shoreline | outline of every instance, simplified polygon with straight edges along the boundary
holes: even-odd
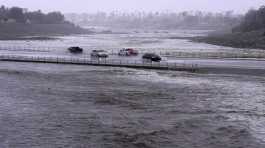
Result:
[[[64,23],[66,24],[28,24],[14,23],[12,24],[0,24],[0,40],[52,40],[59,39],[56,37],[60,36],[76,34],[86,34],[93,33],[92,31],[70,24]]]
[[[34,41],[38,40],[42,41],[43,39],[43,41],[48,40],[58,40],[59,38],[54,36],[50,37],[52,36],[44,36],[40,35],[40,36],[29,37],[25,36],[21,36],[5,37],[1,37],[0,35],[0,41],[9,41],[24,40],[29,40]]]
[[[203,37],[193,37],[189,38],[191,41],[201,43],[205,43],[213,45],[231,47],[235,48],[252,49],[258,49],[265,50],[265,37],[263,34],[264,31],[262,30],[257,30],[259,31],[245,32],[232,33],[226,34],[220,34],[210,35]]]

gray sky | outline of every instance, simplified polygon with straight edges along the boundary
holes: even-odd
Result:
[[[257,8],[261,6],[261,5],[265,5],[265,0],[0,0],[0,4],[8,6],[18,6],[31,9],[29,10],[35,10],[40,9],[46,12],[48,11],[52,11],[56,10],[61,11],[65,13],[74,12],[80,13],[85,12],[93,12],[102,11],[109,12],[114,10],[127,11],[133,12],[134,11],[178,11],[176,12],[183,11],[188,11],[197,10],[217,12],[223,11],[232,10],[237,13],[242,13],[246,12],[249,8]]]

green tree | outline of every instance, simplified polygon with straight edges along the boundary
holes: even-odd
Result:
[[[9,18],[14,19],[18,22],[21,23],[25,23],[26,22],[26,18],[24,14],[23,9],[18,7],[12,7],[9,11],[8,16]]]
[[[64,15],[63,15],[59,12],[50,12],[52,13],[48,13],[45,17],[45,23],[49,24],[62,23],[64,22]]]

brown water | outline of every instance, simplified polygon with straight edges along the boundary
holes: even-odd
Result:
[[[97,49],[101,49],[106,50],[110,52],[114,51],[118,51],[123,48],[135,48],[143,52],[147,51],[158,52],[163,52],[167,51],[172,52],[195,52],[202,53],[200,52],[229,53],[238,53],[242,54],[246,52],[249,53],[253,53],[260,52],[265,53],[261,50],[245,49],[238,49],[229,47],[217,46],[204,43],[199,43],[191,42],[186,39],[180,39],[183,37],[206,36],[209,30],[150,30],[147,32],[143,31],[139,31],[139,33],[135,33],[132,31],[128,30],[123,33],[103,34],[77,35],[65,36],[58,37],[58,40],[46,40],[42,41],[32,40],[24,41],[26,40],[8,41],[0,41],[0,53],[20,53],[46,55],[54,55],[61,56],[70,55],[67,50],[68,47],[73,46],[81,46],[84,50],[84,54],[89,54],[92,50]]]
[[[195,147],[212,148],[259,148],[264,147],[265,123],[264,113],[265,103],[265,77],[238,75],[217,75],[201,74],[167,71],[138,70],[122,68],[99,67],[64,65],[43,64],[0,62],[0,69],[0,147],[7,148],[49,147],[100,148],[104,147],[119,148],[154,148],[158,147],[175,148],[191,148]]]

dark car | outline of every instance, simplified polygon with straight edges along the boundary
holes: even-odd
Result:
[[[156,62],[160,62],[162,59],[159,55],[152,53],[145,53],[142,58],[145,60],[148,60]]]
[[[68,50],[69,51],[72,53],[82,53],[83,51],[83,49],[79,47],[69,47]]]

